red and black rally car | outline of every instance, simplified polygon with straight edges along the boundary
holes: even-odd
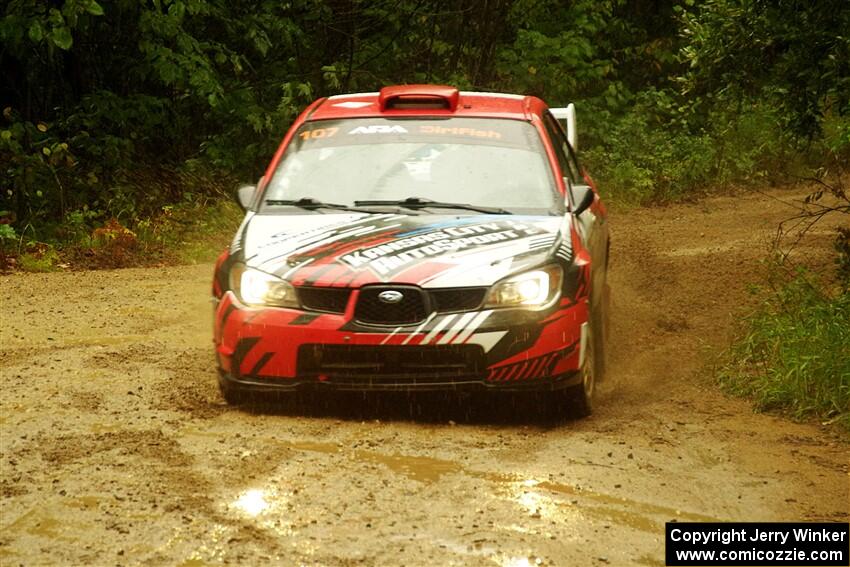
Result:
[[[336,96],[316,100],[295,121],[257,186],[241,187],[238,197],[247,214],[230,247],[217,261],[214,279],[215,313],[214,340],[220,372],[219,385],[228,402],[237,403],[250,393],[312,388],[371,390],[499,389],[550,391],[552,401],[583,416],[591,412],[594,386],[603,371],[608,240],[605,209],[589,177],[581,169],[576,159],[574,109],[550,109],[537,97],[460,91],[441,85],[390,86],[379,92]]]

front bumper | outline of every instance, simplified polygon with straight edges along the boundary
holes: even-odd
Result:
[[[433,314],[421,324],[396,327],[364,326],[353,320],[353,313],[321,313],[279,308],[250,308],[240,304],[232,292],[226,292],[218,303],[215,313],[215,341],[222,385],[229,388],[260,391],[282,391],[315,388],[319,389],[392,391],[397,390],[551,390],[569,387],[580,382],[581,332],[588,315],[586,302],[573,303],[565,299],[549,309],[538,312],[518,309],[486,310],[458,313]]]
[[[366,379],[355,381],[327,381],[254,377],[236,377],[220,370],[219,377],[220,384],[227,389],[260,393],[282,393],[304,391],[420,392],[441,391],[475,392],[492,391],[517,392],[545,392],[561,390],[580,385],[582,378],[579,371],[573,371],[559,376],[503,383],[468,378],[440,381],[423,380],[414,376],[389,380],[381,379]]]

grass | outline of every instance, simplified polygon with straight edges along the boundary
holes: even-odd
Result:
[[[0,271],[19,270],[30,272],[48,272],[63,269],[96,269],[169,264],[189,264],[211,262],[228,245],[245,213],[228,197],[184,202],[163,207],[158,214],[126,225],[115,219],[89,224],[75,223],[72,230],[67,230],[63,238],[48,242],[31,241],[19,244],[17,240],[5,239],[0,247]]]
[[[244,215],[240,207],[231,199],[218,199],[220,200],[183,204],[169,208],[161,217],[140,226],[137,234],[143,247],[151,253],[160,253],[163,261],[171,263],[200,263],[213,261],[216,257],[230,242]]]
[[[838,423],[850,432],[850,293],[846,290],[829,293],[808,272],[800,271],[792,279],[772,288],[757,290],[763,295],[761,304],[743,323],[739,337],[726,354],[726,360],[719,374],[720,383],[727,391],[752,398],[760,410],[781,410],[796,419],[817,418],[825,422]]]
[[[30,272],[46,272],[55,271],[60,261],[59,255],[55,249],[43,243],[32,243],[35,245],[28,247],[29,251],[21,255],[18,259],[18,265],[22,270]]]

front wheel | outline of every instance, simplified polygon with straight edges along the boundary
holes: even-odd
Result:
[[[585,361],[581,369],[582,380],[581,384],[572,387],[565,391],[567,410],[571,416],[578,418],[586,417],[592,414],[595,389],[595,373],[593,367],[594,363],[588,363],[588,359],[593,347],[589,346],[585,357]]]
[[[219,371],[218,385],[223,398],[224,398],[228,405],[235,406],[241,405],[249,401],[250,396],[249,392],[235,387],[228,383],[225,379],[222,371]]]
[[[577,418],[587,417],[592,414],[598,375],[600,370],[600,361],[604,359],[603,344],[596,331],[597,327],[595,323],[597,318],[592,314],[587,324],[583,358],[580,370],[581,376],[581,383],[568,389],[564,393],[566,400],[566,408],[570,415]]]

